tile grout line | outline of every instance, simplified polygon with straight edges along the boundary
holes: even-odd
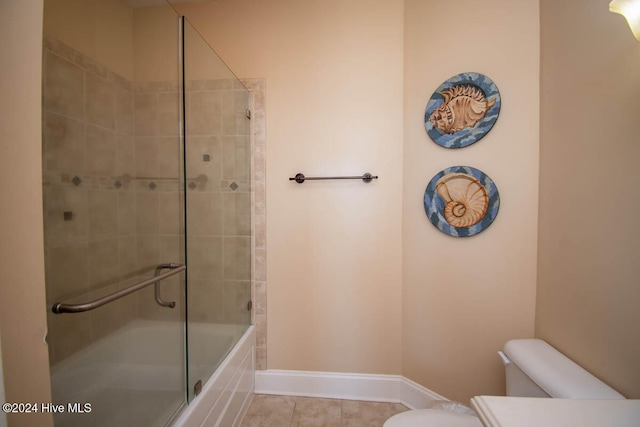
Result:
[[[294,399],[294,404],[291,413],[289,421],[289,427],[291,427],[293,422],[293,416],[295,412],[296,407],[298,402],[297,400],[299,399],[295,398]]]

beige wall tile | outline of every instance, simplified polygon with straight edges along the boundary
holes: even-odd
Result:
[[[159,176],[159,147],[155,137],[137,137],[135,141],[135,159],[136,163],[135,174],[136,177],[155,177]]]
[[[184,263],[183,250],[183,236],[160,236],[160,258],[162,263],[174,262],[179,263]]]
[[[222,193],[223,219],[223,233],[227,236],[251,236],[251,193]]]
[[[188,178],[194,178],[202,174],[206,175],[207,181],[204,185],[199,185],[197,191],[219,191],[222,174],[222,144],[219,137],[211,136],[206,137],[200,136],[191,136],[187,135],[186,144],[186,168]],[[209,161],[202,160],[205,155],[209,155]]]
[[[245,281],[224,281],[223,289],[224,311],[224,318],[225,323],[242,324],[249,324],[250,322],[251,312],[246,308],[251,298],[251,284],[249,280]]]
[[[115,88],[116,106],[115,117],[115,129],[120,132],[130,135],[135,134],[135,121],[134,98],[133,92],[116,85]]]
[[[254,257],[255,261],[254,272],[254,280],[259,281],[265,281],[266,283],[267,277],[267,270],[266,249],[262,248],[257,248],[257,246],[254,250]]]
[[[137,268],[147,270],[153,271],[157,265],[161,262],[160,257],[160,238],[156,235],[151,235],[147,236],[137,236]]]
[[[158,159],[158,168],[156,176],[167,178],[178,178],[180,169],[180,141],[178,137],[158,137],[156,141],[158,153],[157,157]]]
[[[136,172],[135,138],[129,134],[117,133],[116,138],[116,148],[117,152],[116,157],[116,167],[115,174],[119,176],[126,174],[134,177]]]
[[[85,190],[72,188],[46,188],[43,190],[44,198],[44,214],[45,236],[45,243],[48,247],[58,245],[86,242],[88,238],[89,227],[87,201],[87,193]],[[68,221],[64,221],[64,212],[71,212],[72,219]]]
[[[157,107],[157,94],[141,93],[135,93],[135,136],[153,136],[157,135],[158,112]]]
[[[212,279],[221,279],[223,275],[223,257],[222,238],[218,237],[207,237],[193,236],[189,235],[187,239],[187,254],[189,266],[188,278],[193,279],[199,279],[203,280]]]
[[[246,116],[246,110],[249,109],[250,105],[249,93],[244,90],[238,90],[234,91],[223,91],[223,110],[222,119],[223,127],[222,131],[223,135],[248,135],[250,130],[250,121]]]
[[[255,243],[255,248],[259,248],[264,249],[266,248],[266,219],[264,214],[254,214],[253,219],[253,223]]]
[[[181,219],[182,199],[179,192],[163,192],[158,193],[159,207],[159,232],[164,235],[176,235],[181,233],[182,229]]]
[[[132,190],[128,192],[124,191],[118,191],[118,201],[117,199],[118,207],[118,235],[123,236],[127,235],[128,236],[135,235],[137,226],[137,222],[135,213],[136,209],[135,194]]]
[[[121,278],[128,277],[136,270],[137,264],[137,238],[133,236],[118,237],[118,249],[119,271],[119,275]]]
[[[91,289],[101,288],[118,282],[119,275],[118,238],[112,238],[89,243],[88,253],[89,265],[89,280]]]
[[[255,352],[256,362],[256,370],[263,370],[267,369],[267,365],[266,358],[267,353],[266,348],[261,348],[263,349],[256,348],[256,354]]]
[[[89,72],[85,72],[85,117],[86,122],[110,129],[115,130],[116,126],[116,87],[101,77]]]
[[[254,180],[253,184],[254,202],[254,213],[257,215],[264,215],[266,212],[266,191],[265,187],[263,183],[258,183]]]
[[[46,69],[44,87],[44,106],[47,110],[80,119],[84,119],[84,71],[79,67],[67,61],[52,53],[48,52],[45,55],[45,65]]]
[[[234,136],[232,137],[223,137],[223,172],[222,177],[225,179],[239,181],[249,181],[251,172],[250,161],[250,139],[246,136]]]
[[[187,195],[187,224],[189,235],[222,235],[222,195],[219,193],[201,192],[189,192]]]
[[[265,314],[255,314],[254,324],[256,329],[256,348],[267,349],[267,322]]]
[[[178,92],[167,92],[158,94],[157,111],[158,124],[157,135],[172,135],[177,136],[180,131],[180,113],[181,109],[180,102],[180,97]]]
[[[138,235],[157,235],[160,229],[159,198],[159,193],[152,191],[144,192],[139,190],[136,194],[136,229]]]
[[[79,293],[86,291],[89,285],[89,274],[88,243],[76,244],[47,248],[46,253],[47,297],[47,301],[49,305],[64,299],[68,296],[72,296]]]
[[[222,131],[222,96],[220,92],[209,91],[211,92],[191,92],[187,94],[188,107],[187,112],[187,126],[186,130],[187,136],[190,135],[220,135]]]
[[[229,90],[233,89],[233,83],[236,79],[217,79],[197,80],[191,79],[187,81],[187,91],[193,92],[198,91],[214,91]]]
[[[86,150],[85,159],[85,169],[87,174],[107,176],[115,175],[116,171],[116,135],[114,131],[109,130],[91,125],[85,125],[85,146]]]
[[[264,315],[266,314],[267,305],[266,282],[260,281],[255,281],[253,287],[254,285],[254,290],[253,305],[255,314],[259,314]]]
[[[249,237],[224,237],[224,278],[232,280],[251,280],[251,242]]]
[[[222,297],[224,294],[224,288],[222,280],[217,279],[201,280],[190,278],[188,286],[189,308],[188,319],[191,321],[211,323],[223,323],[225,314],[225,304]]]
[[[107,238],[112,238],[117,236],[118,228],[118,194],[114,191],[107,191],[89,190],[88,196],[89,234],[90,240],[97,240]]]
[[[43,168],[51,171],[66,172],[72,174],[82,174],[84,171],[84,158],[85,154],[84,141],[84,126],[80,121],[49,112],[44,112],[43,147]]]
[[[265,79],[251,79],[244,82],[251,91],[252,113],[252,137],[251,141],[252,159],[252,187],[253,191],[252,222],[253,254],[252,267],[253,271],[252,278],[253,282],[254,302],[253,321],[256,326],[256,333],[260,338],[256,350],[256,369],[267,369],[267,303],[266,248],[266,187],[265,164],[266,160],[265,151]]]
[[[101,77],[106,78],[108,74],[108,69],[103,65],[92,58],[81,54],[76,57],[76,63],[82,67],[86,70]]]
[[[264,152],[265,149],[264,146],[260,147],[257,143],[254,149],[253,177],[254,181],[260,183],[265,187],[266,181],[266,155]]]

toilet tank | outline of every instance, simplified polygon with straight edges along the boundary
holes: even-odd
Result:
[[[508,341],[505,345],[503,351],[499,353],[505,365],[506,377],[507,396],[564,398],[575,399],[625,399],[622,395],[592,375],[544,341],[537,339],[517,339]]]

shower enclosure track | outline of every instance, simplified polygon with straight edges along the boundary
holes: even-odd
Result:
[[[52,307],[52,312],[56,314],[67,313],[78,313],[93,310],[153,284],[157,284],[162,280],[179,273],[186,269],[185,265],[177,263],[160,264],[156,269],[156,276],[137,283],[129,287],[115,292],[93,301],[79,304],[54,303]],[[156,300],[158,304],[166,307],[173,308],[175,304],[165,302],[161,300],[157,286],[156,287]],[[162,269],[170,269],[167,273],[158,274]]]

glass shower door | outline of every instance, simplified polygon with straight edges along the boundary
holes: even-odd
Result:
[[[187,216],[188,310],[187,314],[189,399],[194,397],[250,325],[251,273],[251,188],[250,94],[245,87],[206,43],[186,19],[184,24],[185,104],[185,156]]]
[[[182,102],[177,15],[169,5],[133,8],[118,0],[84,0],[80,2],[45,0],[43,70],[43,178],[47,307],[60,303],[57,315],[49,308],[47,341],[49,348],[53,400],[56,405],[55,426],[165,426],[186,401],[185,351],[185,276],[177,266],[184,263],[184,231],[181,150],[181,124]],[[167,279],[101,305],[105,300],[157,275],[167,275]]]

